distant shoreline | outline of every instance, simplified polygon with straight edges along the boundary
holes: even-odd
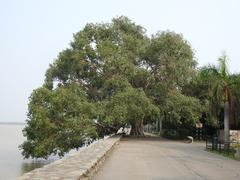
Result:
[[[21,122],[0,122],[0,125],[25,125],[27,123]]]

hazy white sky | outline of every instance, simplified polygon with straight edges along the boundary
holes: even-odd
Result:
[[[230,72],[240,72],[240,67],[238,63],[240,59],[240,51],[239,47],[240,37],[240,1],[236,0],[117,0],[88,0],[86,1],[74,0],[0,0],[0,122],[24,122],[26,117],[28,98],[31,94],[32,90],[42,85],[45,72],[49,65],[57,56],[60,51],[69,46],[69,43],[72,39],[72,34],[82,29],[87,22],[108,22],[114,17],[124,15],[146,28],[149,35],[155,33],[160,30],[171,30],[181,34],[189,41],[196,52],[196,57],[200,65],[211,63],[216,64],[218,57],[224,49],[230,58],[229,65]]]

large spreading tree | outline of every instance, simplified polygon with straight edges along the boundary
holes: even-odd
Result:
[[[189,43],[180,35],[170,31],[160,32],[150,37],[147,36],[144,28],[136,24],[126,17],[119,17],[113,19],[111,23],[94,24],[87,24],[82,30],[75,34],[73,40],[70,44],[70,47],[60,52],[56,60],[51,64],[46,72],[46,77],[43,86],[33,91],[30,98],[27,124],[23,131],[24,135],[28,138],[21,146],[23,154],[26,158],[31,157],[35,158],[42,157],[46,158],[53,153],[62,156],[70,150],[76,148],[81,147],[85,140],[90,137],[94,139],[115,132],[120,128],[127,124],[131,125],[131,135],[144,135],[143,128],[144,124],[155,122],[164,116],[164,121],[169,121],[176,125],[183,124],[192,127],[197,122],[202,110],[201,104],[197,98],[184,95],[182,91],[185,84],[189,83],[196,72],[195,68],[196,64],[193,51]]]

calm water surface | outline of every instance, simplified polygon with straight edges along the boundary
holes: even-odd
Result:
[[[18,147],[25,139],[22,134],[22,130],[24,127],[24,125],[2,124],[0,124],[0,180],[7,180],[16,179],[16,177],[20,176],[24,173],[32,170],[54,161],[57,158],[52,158],[48,160],[36,160],[30,159],[24,160]]]

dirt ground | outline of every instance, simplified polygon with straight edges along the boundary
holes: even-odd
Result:
[[[240,180],[240,161],[232,160],[222,156],[205,151],[205,143],[194,143],[190,144],[183,142],[172,141],[157,139],[137,139],[123,138],[107,158],[97,173],[93,178],[95,180]]]

